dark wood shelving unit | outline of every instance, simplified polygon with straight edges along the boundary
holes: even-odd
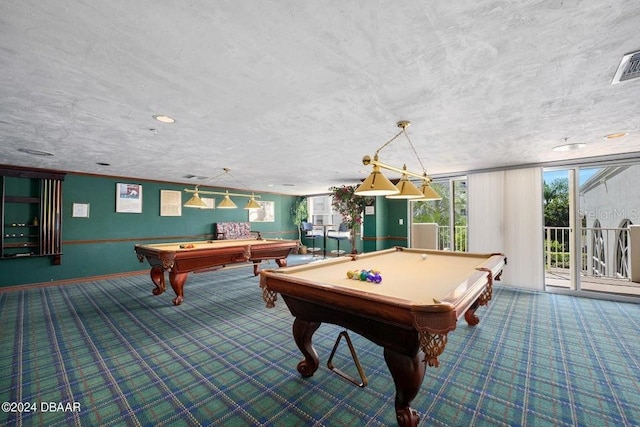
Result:
[[[60,265],[62,255],[61,240],[62,218],[62,184],[65,174],[60,172],[25,170],[26,169],[0,167],[0,260],[39,256],[50,256],[54,265]],[[29,189],[26,194],[15,194],[13,188],[7,188],[7,178],[28,181],[23,183]]]
[[[40,198],[36,197],[13,196],[12,196],[5,196],[4,201],[6,203],[40,203]]]

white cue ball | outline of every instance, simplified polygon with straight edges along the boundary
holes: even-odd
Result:
[[[423,254],[421,255],[422,259],[422,260],[426,260],[427,258],[427,254]]]

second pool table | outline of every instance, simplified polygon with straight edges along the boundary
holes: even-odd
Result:
[[[493,280],[498,280],[507,261],[503,254],[481,254],[396,248],[276,270],[265,270],[261,272],[260,284],[267,307],[273,307],[279,293],[295,318],[293,325],[293,337],[304,358],[296,368],[305,377],[312,376],[319,366],[318,357],[312,343],[313,334],[324,321],[350,329],[384,348],[384,357],[396,387],[395,407],[398,424],[402,426],[416,426],[419,420],[418,413],[409,406],[422,385],[426,365],[438,366],[438,356],[443,352],[447,342],[447,334],[456,328],[457,320],[463,316],[470,326],[480,322],[474,311],[491,300]],[[354,280],[347,277],[347,271],[379,269],[382,279],[380,283]]]
[[[169,271],[169,281],[176,295],[173,301],[174,305],[180,305],[184,298],[183,288],[189,273],[195,271],[220,268],[228,265],[253,262],[254,274],[258,274],[258,264],[264,260],[275,260],[279,267],[286,266],[286,258],[298,244],[295,240],[266,239],[232,239],[152,244],[137,244],[133,246],[140,263],[146,258],[151,266],[150,274],[152,281],[156,286],[153,290],[153,295],[161,295],[165,289],[165,271]]]

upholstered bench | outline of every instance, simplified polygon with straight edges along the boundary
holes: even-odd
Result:
[[[261,239],[261,234],[257,231],[251,231],[250,224],[249,222],[219,222],[214,224],[214,235],[215,239],[219,240],[242,239],[250,239],[254,238]]]

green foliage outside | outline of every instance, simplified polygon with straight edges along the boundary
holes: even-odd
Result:
[[[450,214],[450,203],[451,197],[449,189],[449,183],[438,183],[432,182],[431,187],[442,196],[442,200],[433,201],[417,202],[413,203],[413,223],[435,223],[442,227],[450,225],[451,221]],[[454,228],[455,232],[454,241],[454,246],[455,250],[465,250],[467,246],[467,219],[466,212],[467,202],[466,181],[454,181]],[[449,247],[449,243],[451,239],[449,228],[440,228],[440,240],[445,247]]]
[[[432,188],[442,196],[442,200],[432,201],[415,202],[413,206],[413,223],[436,223],[440,225],[448,225],[450,220],[449,205],[449,196],[448,185],[440,183],[431,183]]]
[[[547,259],[545,264],[554,267],[558,267],[565,268],[569,266],[570,256],[569,252],[566,252],[565,249],[561,243],[555,240],[550,241],[545,239],[545,254],[550,258]]]
[[[544,189],[543,197],[544,209],[544,216],[545,226],[550,227],[569,227],[569,203],[568,178],[558,178],[550,183],[544,182]]]
[[[544,204],[544,221],[545,227],[569,227],[569,187],[567,178],[558,178],[550,183],[544,182],[543,202]],[[563,245],[560,241],[545,239],[545,266],[550,267],[568,268],[570,260],[568,243],[570,237],[568,228],[567,230],[558,230],[554,235],[555,238],[561,238],[567,244]]]

